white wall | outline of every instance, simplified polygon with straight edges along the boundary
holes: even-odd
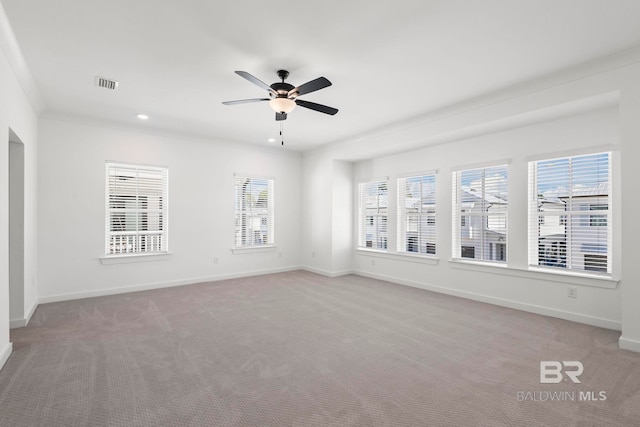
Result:
[[[636,66],[626,81],[622,93],[620,105],[620,131],[623,144],[621,160],[622,180],[620,192],[622,232],[621,239],[622,253],[620,258],[623,296],[622,301],[622,335],[620,339],[620,347],[635,351],[640,353],[640,271],[638,267],[638,254],[637,243],[640,238],[640,223],[637,218],[640,207],[640,197],[638,197],[638,182],[640,182],[640,169],[637,164],[640,157],[640,84],[638,77],[640,70],[640,66]]]
[[[244,275],[266,273],[296,268],[300,266],[301,222],[301,157],[299,153],[282,150],[279,146],[270,148],[196,139],[176,134],[146,131],[142,128],[128,128],[67,117],[45,115],[40,122],[39,190],[39,250],[40,302],[211,280]],[[167,166],[169,170],[169,250],[172,255],[157,261],[102,265],[100,258],[104,256],[105,202],[105,161]],[[234,173],[248,173],[275,177],[275,251],[238,254],[230,252],[234,242]]]
[[[37,294],[37,157],[38,150],[37,119],[39,104],[33,86],[25,87],[30,81],[30,75],[20,65],[23,61],[3,10],[0,5],[0,227],[0,273],[0,367],[3,366],[11,351],[11,345],[9,341],[10,314],[9,303],[9,229],[9,197],[8,193],[9,183],[9,142],[10,128],[24,144],[24,275],[24,288],[23,307],[16,307],[16,311],[21,312],[24,318],[18,319],[18,323],[25,323],[36,304]]]
[[[610,289],[615,283],[600,282],[575,280],[557,282],[548,274],[537,277],[529,272],[519,275],[519,269],[526,270],[528,265],[527,242],[528,197],[527,168],[530,156],[565,154],[592,147],[597,151],[603,146],[619,146],[618,109],[610,108],[589,113],[512,129],[436,146],[359,162],[355,166],[355,181],[386,176],[390,177],[389,190],[390,200],[396,200],[396,178],[404,174],[437,169],[437,264],[416,262],[415,258],[387,257],[358,250],[354,262],[354,269],[364,275],[387,278],[416,286],[474,298],[593,324],[620,329],[621,315],[621,293],[619,288]],[[509,271],[499,268],[486,268],[451,263],[452,195],[452,168],[496,162],[500,164],[509,163],[508,259]],[[389,253],[395,252],[396,212],[395,203],[390,203],[389,216]],[[578,286],[578,299],[567,298],[567,286]],[[615,167],[614,190],[619,182],[619,167]],[[620,242],[618,238],[613,257],[620,256]],[[620,227],[619,223],[613,222],[614,227]]]
[[[306,269],[322,274],[333,276],[350,272],[352,267],[352,220],[353,208],[352,199],[353,163],[322,156],[305,155],[303,161],[303,193],[302,262]]]
[[[323,274],[331,275],[334,271],[332,265],[333,258],[332,251],[333,217],[333,160],[329,157],[303,155],[303,183],[304,189],[302,193],[303,216],[302,235],[303,246],[301,255],[303,265],[310,270]]]
[[[354,191],[353,180],[354,167],[353,163],[344,161],[334,160],[332,174],[332,255],[333,259],[332,266],[332,271],[343,272],[347,272],[352,269],[353,257],[352,237],[353,233],[353,222],[351,219],[355,212],[352,203]]]

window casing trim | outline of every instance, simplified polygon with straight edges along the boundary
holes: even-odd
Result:
[[[247,254],[252,253],[271,252],[275,252],[277,249],[277,245],[271,245],[267,244],[265,245],[252,246],[238,247],[233,247],[230,249],[233,254]]]
[[[234,245],[230,250],[235,254],[275,250],[275,179],[273,176],[245,173],[234,173],[234,194],[235,202],[234,213],[235,229]],[[252,184],[251,192],[253,189],[254,180],[258,186],[266,186],[266,200],[262,200],[267,206],[257,206],[260,200],[260,194],[253,206],[245,207],[246,202],[244,196],[248,196],[250,204],[252,199],[252,194],[246,194],[240,197],[238,191],[238,186],[241,179],[247,180]],[[256,232],[259,238],[262,243],[256,243]],[[260,218],[260,225],[255,221]],[[238,220],[242,224],[238,227]],[[251,233],[251,238],[246,237]],[[250,244],[246,244],[249,238]],[[253,225],[249,224],[251,221]]]
[[[416,257],[437,258],[437,228],[438,220],[437,187],[438,177],[435,171],[399,176],[396,180],[396,243],[396,254]],[[419,184],[419,197],[415,192],[415,187],[411,189],[411,195],[409,195],[408,185],[411,185],[408,181],[413,179],[413,185]],[[411,206],[412,212],[407,205],[407,200],[411,200],[420,199],[417,208],[414,202]],[[408,250],[410,246],[418,251]],[[425,188],[428,193],[425,195]]]
[[[169,254],[168,240],[169,234],[168,220],[169,216],[169,168],[165,166],[137,163],[131,163],[107,160],[105,164],[105,243],[103,256],[101,260],[105,259],[121,260],[127,258],[143,259],[138,257],[149,257]],[[129,184],[117,185],[116,179],[111,180],[111,176],[117,177],[118,169],[123,173],[135,173],[135,187]],[[121,227],[128,228],[119,231],[112,229],[114,218],[121,218]],[[113,245],[122,245],[125,238],[125,249],[113,252]],[[132,225],[128,221],[135,215],[135,229],[128,229]],[[149,229],[149,224],[155,222],[159,230]],[[146,173],[159,175],[141,178],[140,173]],[[150,184],[151,179],[160,180],[160,184]],[[134,206],[127,208],[126,204],[133,202]],[[158,205],[152,208],[148,205],[154,202]],[[122,211],[118,211],[117,205],[122,205]],[[139,206],[144,199],[144,209]],[[126,194],[134,189],[135,194]],[[140,192],[140,187],[144,188],[145,192]],[[156,214],[155,219],[149,216]],[[136,249],[129,252],[130,247]]]
[[[419,255],[410,253],[390,252],[367,248],[355,248],[355,254],[359,256],[365,257],[380,258],[401,261],[431,265],[438,265],[440,258],[436,255]]]
[[[484,169],[502,166],[508,166],[512,163],[511,159],[503,159],[501,160],[494,160],[485,162],[481,162],[469,164],[453,166],[450,169],[451,172],[461,172],[467,170]]]
[[[528,234],[529,268],[550,274],[569,275],[581,277],[591,277],[603,280],[615,280],[614,243],[614,209],[613,188],[615,154],[611,151],[600,151],[593,147],[572,151],[573,155],[560,156],[556,153],[543,156],[535,156],[535,160],[528,160]],[[542,211],[540,200],[546,200],[546,196],[540,196],[539,182],[543,185],[553,185],[559,188],[566,186],[567,195],[555,196],[566,200],[565,210]],[[539,217],[550,218],[552,223],[564,227],[564,240],[557,238],[557,248],[548,249],[552,239],[540,244],[543,235]],[[552,167],[558,164],[559,169],[546,174],[539,172],[547,169],[538,169],[550,163]],[[589,178],[589,184],[585,190],[578,188],[585,176]],[[602,174],[606,170],[606,181],[593,181]],[[607,169],[600,168],[600,163],[606,158]],[[540,264],[554,262],[559,266]],[[585,171],[593,172],[593,175],[585,175]],[[596,227],[605,231],[595,231]],[[566,163],[566,172],[562,164]],[[602,232],[606,233],[606,237],[602,237]],[[540,248],[545,247],[544,254]]]
[[[119,254],[108,256],[100,257],[100,263],[104,265],[119,264],[141,262],[145,262],[164,261],[169,260],[172,253],[170,252],[164,252],[162,253],[143,253],[125,254],[121,255]]]
[[[510,165],[508,161],[496,162],[485,163],[478,167],[471,167],[467,169],[452,169],[451,201],[452,205],[451,252],[451,258],[462,262],[485,263],[492,264],[497,263],[506,265],[508,261],[507,256],[509,202],[508,190]],[[470,174],[479,173],[475,181],[480,181],[480,192],[475,187],[463,186],[463,176],[466,173]],[[503,191],[500,182],[494,182],[494,177],[485,175],[494,168],[497,177],[505,179]],[[472,251],[472,256],[465,256],[465,248]],[[478,205],[482,211],[473,211]],[[468,200],[469,196],[473,198],[473,204]],[[479,248],[480,257],[476,257],[476,253]],[[480,200],[478,204],[474,199]],[[498,259],[499,254],[502,258]]]
[[[585,147],[571,150],[567,150],[549,153],[544,153],[527,156],[524,160],[528,163],[532,162],[556,160],[571,157],[576,157],[580,156],[608,152],[615,152],[619,150],[621,146],[614,144],[605,144],[605,145]]]
[[[388,236],[390,211],[391,207],[389,203],[390,187],[390,181],[388,176],[383,178],[369,179],[358,181],[356,194],[357,200],[357,231],[356,249],[362,249],[381,252],[387,252],[389,248],[389,243]],[[377,184],[379,192],[383,183],[386,187],[386,194],[377,193],[375,211],[368,215],[366,211],[365,200],[365,187],[372,184]],[[371,247],[367,246],[367,225],[373,227],[372,233]],[[386,198],[385,204],[381,205],[381,195]],[[371,224],[367,224],[369,220],[371,216]],[[381,209],[385,210],[381,213]]]

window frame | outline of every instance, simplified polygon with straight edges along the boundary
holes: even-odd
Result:
[[[169,169],[165,166],[126,163],[113,161],[105,161],[105,229],[104,260],[114,260],[120,258],[133,258],[143,256],[167,255],[169,251]],[[121,181],[126,175],[128,179],[134,178],[134,185],[128,184],[118,187],[116,183],[119,176]],[[117,216],[120,220],[122,230],[113,230],[113,219]],[[149,179],[156,179],[153,175],[159,175],[160,182],[159,186],[150,185]],[[149,224],[154,222],[154,215],[158,230],[149,229]],[[141,181],[141,174],[147,174],[146,181]],[[135,194],[123,194],[134,190]],[[143,200],[143,208],[137,202]],[[127,218],[135,218],[130,223]],[[155,199],[156,205],[151,208]],[[141,187],[145,190],[142,194]]]
[[[357,249],[376,252],[387,253],[389,248],[389,177],[373,179],[363,181],[358,183],[358,210]],[[369,216],[365,206],[365,189],[369,186],[375,185],[378,187],[374,205],[368,209],[374,209],[376,212]],[[370,241],[370,246],[368,246],[367,233],[367,225],[375,229]],[[380,194],[381,188],[384,184],[386,193]],[[379,219],[379,227],[375,219],[377,216]],[[380,202],[386,199],[386,205]]]
[[[396,181],[397,192],[396,197],[397,238],[396,253],[400,255],[433,258],[437,257],[437,192],[437,171],[428,171],[399,177]],[[419,180],[420,202],[416,212],[409,213],[407,207],[407,186],[410,180]],[[424,185],[431,186],[433,204],[423,205],[422,200],[424,196],[423,189]],[[416,236],[409,236],[409,224],[415,222],[416,230]],[[408,251],[409,245],[417,247],[417,251]],[[427,227],[424,231],[425,235],[422,235],[422,226]],[[428,228],[433,227],[432,233]],[[408,242],[411,237],[412,243]]]
[[[241,253],[245,251],[258,251],[276,247],[275,238],[275,178],[270,176],[263,176],[254,174],[242,173],[236,173],[234,176],[234,243],[232,249],[233,253]],[[243,179],[248,181],[253,189],[254,180],[258,186],[266,186],[267,196],[261,200],[267,206],[256,206],[260,200],[261,194],[259,194],[257,199],[253,206],[248,209],[243,201],[247,195],[239,198],[238,187]],[[251,238],[247,238],[246,231],[247,217],[259,220],[258,231],[251,227],[252,234]],[[256,230],[260,234],[260,239],[256,239]],[[248,195],[252,195],[251,190]]]
[[[529,176],[529,222],[528,226],[529,252],[529,268],[538,271],[543,271],[555,274],[569,274],[607,278],[613,278],[613,241],[614,231],[612,223],[613,215],[613,151],[604,149],[584,152],[577,154],[549,156],[533,159],[528,162]],[[566,180],[570,183],[564,211],[549,213],[541,212],[539,205],[541,199],[539,194],[537,168],[540,163],[544,164],[550,162],[567,162],[568,168]],[[595,159],[606,155],[606,194],[596,194],[592,195],[574,194],[572,188],[574,182],[573,163],[590,157]],[[555,265],[548,260],[546,250],[541,261],[542,250],[540,240],[541,232],[539,227],[534,227],[532,222],[542,214],[546,217],[553,216],[558,217],[558,225],[564,228],[565,240],[558,257],[559,262]],[[554,185],[560,187],[563,183],[546,180],[545,185]],[[589,179],[597,179],[597,174],[603,173],[596,167],[596,178],[589,175]],[[589,235],[585,238],[584,233],[597,233],[596,239]],[[595,229],[604,229],[606,236],[603,242],[600,235],[604,231]],[[574,240],[579,238],[584,241],[578,246]],[[585,197],[592,197],[597,200],[584,200]],[[589,230],[581,232],[578,228]],[[604,257],[606,265],[601,263]],[[602,183],[597,183],[599,190]],[[582,260],[582,268],[578,268]],[[591,160],[595,164],[598,160]]]
[[[508,226],[509,198],[508,194],[510,161],[498,161],[490,163],[457,168],[452,170],[452,225],[452,244],[451,251],[452,261],[457,262],[487,264],[506,267],[508,263]],[[479,197],[475,194],[481,201],[481,212],[472,212],[473,207],[463,205],[463,187],[462,182],[464,174],[471,174],[480,172],[480,190]],[[503,211],[493,212],[487,211],[493,205],[485,199],[489,196],[494,196],[488,193],[486,172],[504,173],[504,192],[505,199],[500,199],[501,203],[492,203],[502,207]],[[504,234],[493,241],[486,239],[487,231],[492,231],[491,223],[503,223]],[[466,238],[462,234],[469,234],[471,230],[479,220],[481,233],[480,246],[476,245],[472,237]],[[503,259],[493,259],[493,252],[496,252],[497,244],[504,244]],[[474,243],[473,247],[469,243]]]

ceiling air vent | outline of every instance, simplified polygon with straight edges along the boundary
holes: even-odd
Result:
[[[118,84],[118,82],[114,80],[109,79],[102,77],[96,76],[95,80],[96,84],[96,86],[107,89],[112,90],[117,90]]]

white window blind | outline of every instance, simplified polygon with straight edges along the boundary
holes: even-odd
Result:
[[[435,194],[436,174],[415,176],[398,179],[397,206],[398,245],[396,250],[400,253],[407,253],[427,255],[436,255],[436,201]]]
[[[235,175],[235,248],[259,247],[274,244],[274,179]]]
[[[610,153],[601,153],[529,162],[529,209],[529,256],[531,265],[595,273],[611,273],[611,250]]]
[[[151,253],[166,253],[168,249],[168,169],[160,167],[142,166],[112,163],[106,163],[106,221],[105,256],[116,255]]]
[[[383,250],[387,250],[388,228],[387,214],[388,208],[388,180],[378,180],[359,184],[359,218],[358,247],[365,248]]]
[[[507,188],[508,178],[508,165],[457,171],[453,173],[453,235],[452,256],[456,259],[473,259],[485,261],[506,262],[507,258],[507,222],[508,200]]]

